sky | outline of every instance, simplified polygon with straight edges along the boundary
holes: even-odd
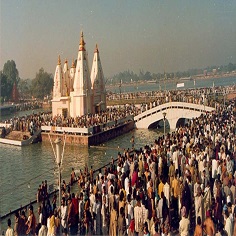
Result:
[[[95,45],[98,44],[103,70],[105,77],[110,77],[120,72],[128,70],[137,73],[141,70],[156,73],[184,71],[193,68],[202,68],[214,65],[226,65],[231,62],[236,64],[236,0],[230,0],[174,0],[69,0],[0,0],[0,71],[8,60],[15,60],[20,78],[25,79],[33,79],[41,67],[47,72],[54,74],[59,54],[63,63],[66,58],[71,66],[72,59],[77,59],[81,30],[83,31],[89,63],[91,69]]]

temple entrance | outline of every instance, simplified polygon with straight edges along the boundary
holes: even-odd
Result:
[[[68,109],[67,108],[63,108],[65,109],[62,109],[62,114],[64,118],[67,118],[68,113]]]
[[[95,108],[95,113],[100,113],[100,105],[96,105]]]

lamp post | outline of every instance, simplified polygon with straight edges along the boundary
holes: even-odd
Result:
[[[166,129],[165,131],[166,126],[165,128],[166,124],[165,126],[166,116],[166,112],[161,113],[163,114],[164,128],[164,144],[163,142],[164,146],[164,151],[166,151],[165,137]]]
[[[163,114],[164,128],[164,140],[165,138],[165,132],[166,134],[165,130],[166,126],[165,128],[166,115],[166,112],[161,113]]]
[[[61,168],[62,152],[61,139],[59,138],[57,138],[54,143],[56,144],[56,161],[58,166],[58,170],[59,174],[57,175],[59,175],[58,179],[59,181],[58,185],[59,189],[59,208],[61,211]]]

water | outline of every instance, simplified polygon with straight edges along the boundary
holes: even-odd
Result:
[[[58,173],[52,148],[50,143],[41,142],[37,144],[21,147],[0,144],[0,148],[1,152],[0,157],[0,162],[3,163],[0,167],[1,178],[0,185],[1,196],[0,201],[0,214],[2,215],[21,206],[26,204],[35,199],[38,186],[43,180],[47,180],[49,185],[52,184],[56,185],[58,177]],[[133,134],[135,137],[136,146],[141,147],[148,143],[147,142],[152,141],[159,135],[158,131],[136,130],[124,135],[116,138],[98,147],[85,147],[66,145],[63,162],[62,175],[62,179],[65,179],[68,183],[70,175],[71,169],[73,166],[76,171],[88,164],[89,169],[92,164],[94,169],[97,169],[103,165],[110,162],[112,157],[116,158],[119,151],[122,152],[124,148],[131,148],[130,139]]]
[[[0,167],[0,197],[0,215],[4,215],[10,211],[18,208],[22,205],[26,205],[31,201],[36,199],[37,188],[43,180],[47,180],[49,185],[52,184],[56,186],[58,179],[58,171],[51,145],[48,143],[44,142],[23,147],[17,147],[8,145],[0,144],[0,163],[4,163]],[[111,161],[112,157],[117,158],[118,152],[122,152],[125,148],[131,148],[130,140],[133,134],[135,138],[135,147],[139,148],[151,143],[160,135],[159,130],[136,130],[116,138],[98,147],[85,147],[66,145],[62,167],[62,178],[68,183],[70,178],[71,168],[75,168],[76,173],[87,164],[89,168],[92,164],[93,169],[97,169]],[[5,231],[7,227],[7,217],[0,224],[0,232]],[[12,214],[11,217],[12,223],[14,223],[14,218]],[[34,213],[38,212],[35,208]]]
[[[164,82],[158,83],[151,83],[138,84],[134,83],[130,85],[125,85],[124,83],[121,87],[121,92],[132,92],[143,91],[141,92],[148,91],[152,91],[157,90],[155,91],[164,90],[172,90],[176,89],[176,82],[174,81],[171,82],[167,80],[165,85]],[[212,87],[214,82],[215,87],[221,86],[225,86],[234,85],[236,82],[236,77],[227,77],[225,78],[219,78],[201,79],[197,79],[195,82],[195,86],[194,84],[194,80],[191,80],[181,81],[181,83],[183,82],[184,83],[184,87],[179,89],[193,88],[197,88]],[[109,87],[107,90],[112,92],[119,93],[120,91],[118,86],[113,86],[115,87]]]
[[[36,194],[38,186],[43,180],[47,180],[49,185],[52,184],[56,185],[58,177],[57,167],[51,145],[52,144],[45,142],[23,147],[17,147],[9,145],[0,144],[0,214],[3,215],[23,205],[27,204],[31,201],[36,199]],[[135,130],[129,133],[112,140],[99,147],[83,147],[66,145],[63,163],[62,178],[68,182],[70,177],[71,168],[74,167],[76,171],[82,168],[87,164],[89,168],[92,164],[94,169],[96,169],[110,162],[112,157],[116,158],[119,151],[122,152],[124,148],[131,148],[130,138],[133,134],[135,138],[135,147],[139,148],[147,144],[152,144],[153,142],[160,134],[157,130]],[[236,82],[236,78],[218,78],[220,79],[196,80],[196,88],[201,87],[212,87],[212,86],[214,80],[215,86],[223,86],[232,85]],[[159,84],[147,84],[143,85],[139,85],[138,91],[150,91],[159,88]],[[189,88],[193,87],[193,81],[185,81],[185,88]],[[12,116],[21,116],[26,114],[30,114],[34,111],[24,111]],[[127,86],[121,89],[126,89],[126,92],[135,90],[134,86]],[[176,85],[166,84],[166,89],[171,89],[170,85],[174,89]],[[34,113],[39,112],[35,110]],[[5,117],[7,120],[9,117]]]

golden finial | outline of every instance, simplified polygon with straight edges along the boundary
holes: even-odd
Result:
[[[74,59],[73,57],[72,64],[71,68],[75,68],[75,64]]]
[[[62,65],[61,64],[60,54],[58,57],[58,65]]]
[[[85,46],[84,48],[85,44],[83,36],[83,31],[81,31],[80,45],[79,43],[80,47],[79,51],[80,50],[81,51],[85,51]]]
[[[94,52],[97,53],[99,52],[97,43],[96,46],[96,47]]]
[[[65,64],[69,63],[68,62],[66,58],[65,60]]]

